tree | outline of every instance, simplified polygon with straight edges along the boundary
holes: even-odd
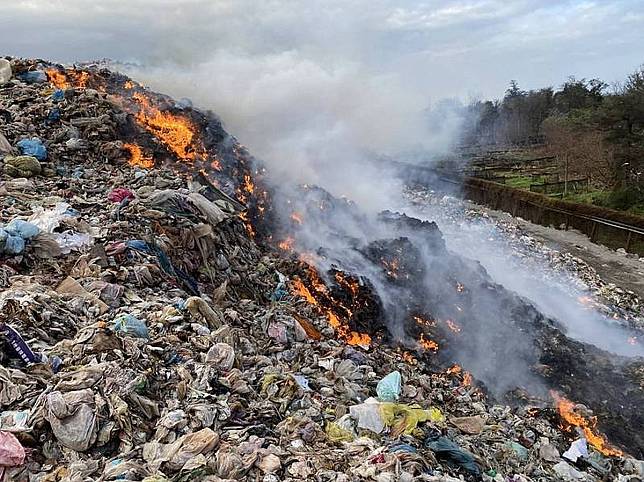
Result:
[[[578,80],[571,76],[554,95],[554,103],[559,113],[567,114],[576,109],[592,108],[601,104],[603,97],[603,93],[608,85],[599,79],[594,79],[588,80],[584,79]]]

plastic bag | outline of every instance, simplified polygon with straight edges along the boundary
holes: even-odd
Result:
[[[364,428],[376,433],[382,432],[385,426],[385,423],[382,416],[379,402],[374,398],[368,398],[364,403],[352,406],[349,409],[350,415],[357,420],[357,424],[359,428]]]
[[[53,233],[55,229],[59,227],[61,222],[67,217],[72,217],[73,211],[68,203],[57,203],[53,208],[45,210],[43,207],[37,207],[33,208],[33,213],[29,218],[29,222],[39,227],[44,232],[49,233]]]
[[[427,421],[438,422],[442,422],[445,418],[439,409],[435,408],[431,408],[427,410],[415,405],[411,406],[403,404],[389,403],[382,403],[380,406],[382,418],[386,426],[392,427],[392,432],[394,435],[407,434],[411,434],[417,427],[419,423]]]
[[[565,451],[562,455],[562,457],[572,462],[576,462],[579,457],[586,458],[589,456],[588,451],[587,442],[585,438],[581,438],[572,442],[569,449]]]
[[[33,138],[31,139],[24,139],[18,142],[17,145],[23,155],[35,157],[37,160],[42,161],[46,160],[47,156],[47,151],[41,140],[37,138]]]
[[[394,371],[385,376],[378,382],[376,390],[379,400],[385,402],[393,402],[399,399],[401,388],[401,375],[399,371]]]
[[[120,203],[127,199],[132,200],[136,197],[129,189],[119,187],[114,189],[109,193],[107,197],[108,201],[115,203]]]
[[[46,73],[42,71],[29,71],[16,75],[19,79],[27,83],[43,83],[48,81]]]
[[[25,458],[25,451],[23,447],[16,437],[12,433],[0,431],[0,466],[7,466],[9,467],[23,465]]]
[[[481,468],[475,461],[472,455],[459,447],[456,443],[444,436],[433,434],[424,440],[424,445],[435,453],[438,458],[444,459],[453,465],[459,466],[474,476],[480,477],[481,472]]]
[[[332,442],[350,442],[354,440],[356,436],[351,420],[350,414],[345,415],[335,422],[329,422],[325,427],[325,432],[328,439]]]
[[[89,247],[93,244],[93,239],[88,233],[80,233],[69,231],[65,231],[65,232],[54,235],[57,243],[61,250],[62,254],[68,254],[73,250],[78,251],[84,248]]]
[[[235,361],[235,353],[233,347],[226,343],[220,342],[212,346],[208,351],[206,355],[206,363],[214,365],[220,368],[221,370],[226,371],[230,370],[233,366]]]
[[[289,294],[289,292],[286,286],[287,279],[285,275],[277,271],[278,278],[278,282],[271,296],[271,301],[280,301]]]
[[[96,441],[98,430],[98,421],[94,404],[94,395],[91,389],[82,389],[63,393],[59,391],[50,392],[46,398],[46,413],[45,418],[49,423],[56,438],[61,444],[73,450],[81,452],[86,450]]]
[[[16,236],[9,235],[4,242],[4,246],[1,252],[11,255],[19,254],[23,252],[25,248],[25,243],[23,238]]]
[[[143,321],[130,314],[123,314],[114,319],[113,326],[114,331],[132,335],[139,338],[149,338],[149,332],[147,327]]]
[[[32,177],[41,174],[42,171],[42,167],[39,161],[36,157],[28,155],[20,155],[18,156],[6,156],[4,159],[4,172],[9,176],[15,178]]]
[[[12,70],[10,62],[4,58],[0,58],[0,85],[7,83],[11,79],[12,75]]]
[[[18,219],[12,219],[4,228],[4,230],[11,235],[20,237],[23,239],[30,239],[38,235],[40,231],[40,228],[34,224],[30,222]]]

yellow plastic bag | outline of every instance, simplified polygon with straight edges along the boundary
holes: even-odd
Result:
[[[397,436],[403,433],[409,435],[414,431],[419,423],[427,421],[438,422],[442,422],[446,419],[439,409],[433,407],[427,410],[423,409],[417,405],[409,405],[393,403],[380,403],[380,409],[382,418],[386,426],[391,427],[392,431],[392,435]]]
[[[353,434],[349,431],[343,428],[334,422],[330,422],[326,424],[325,431],[328,439],[332,442],[350,442],[354,440]]]

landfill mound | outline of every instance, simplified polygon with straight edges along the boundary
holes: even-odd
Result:
[[[353,334],[329,323],[330,317],[284,274],[302,272],[302,264],[254,241],[258,230],[267,230],[271,204],[261,185],[261,172],[244,148],[225,132],[216,117],[149,91],[124,76],[101,69],[65,69],[40,60],[0,59],[0,329],[4,349],[0,353],[0,477],[13,481],[144,480],[148,482],[201,480],[324,481],[419,481],[642,480],[644,463],[622,453],[599,434],[589,409],[559,397],[557,407],[525,404],[513,408],[492,402],[470,374],[457,365],[444,369],[433,362],[431,345],[415,353],[386,343],[348,343]],[[373,257],[389,247],[386,243],[368,247]]]

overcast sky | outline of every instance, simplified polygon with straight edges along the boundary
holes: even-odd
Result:
[[[272,0],[266,1],[225,0],[1,0],[0,47],[3,54],[48,58],[64,62],[108,58],[152,64],[169,59],[187,64],[207,60],[213,52],[223,49],[243,55],[259,56],[291,51],[325,68],[333,68],[339,63],[355,62],[375,73],[397,72],[414,88],[426,89],[427,97],[480,94],[486,96],[501,96],[510,79],[516,79],[526,88],[560,84],[566,76],[590,77],[597,76],[609,82],[621,79],[644,61],[644,2],[640,0],[610,1],[494,0],[444,1],[366,0],[316,1]]]

